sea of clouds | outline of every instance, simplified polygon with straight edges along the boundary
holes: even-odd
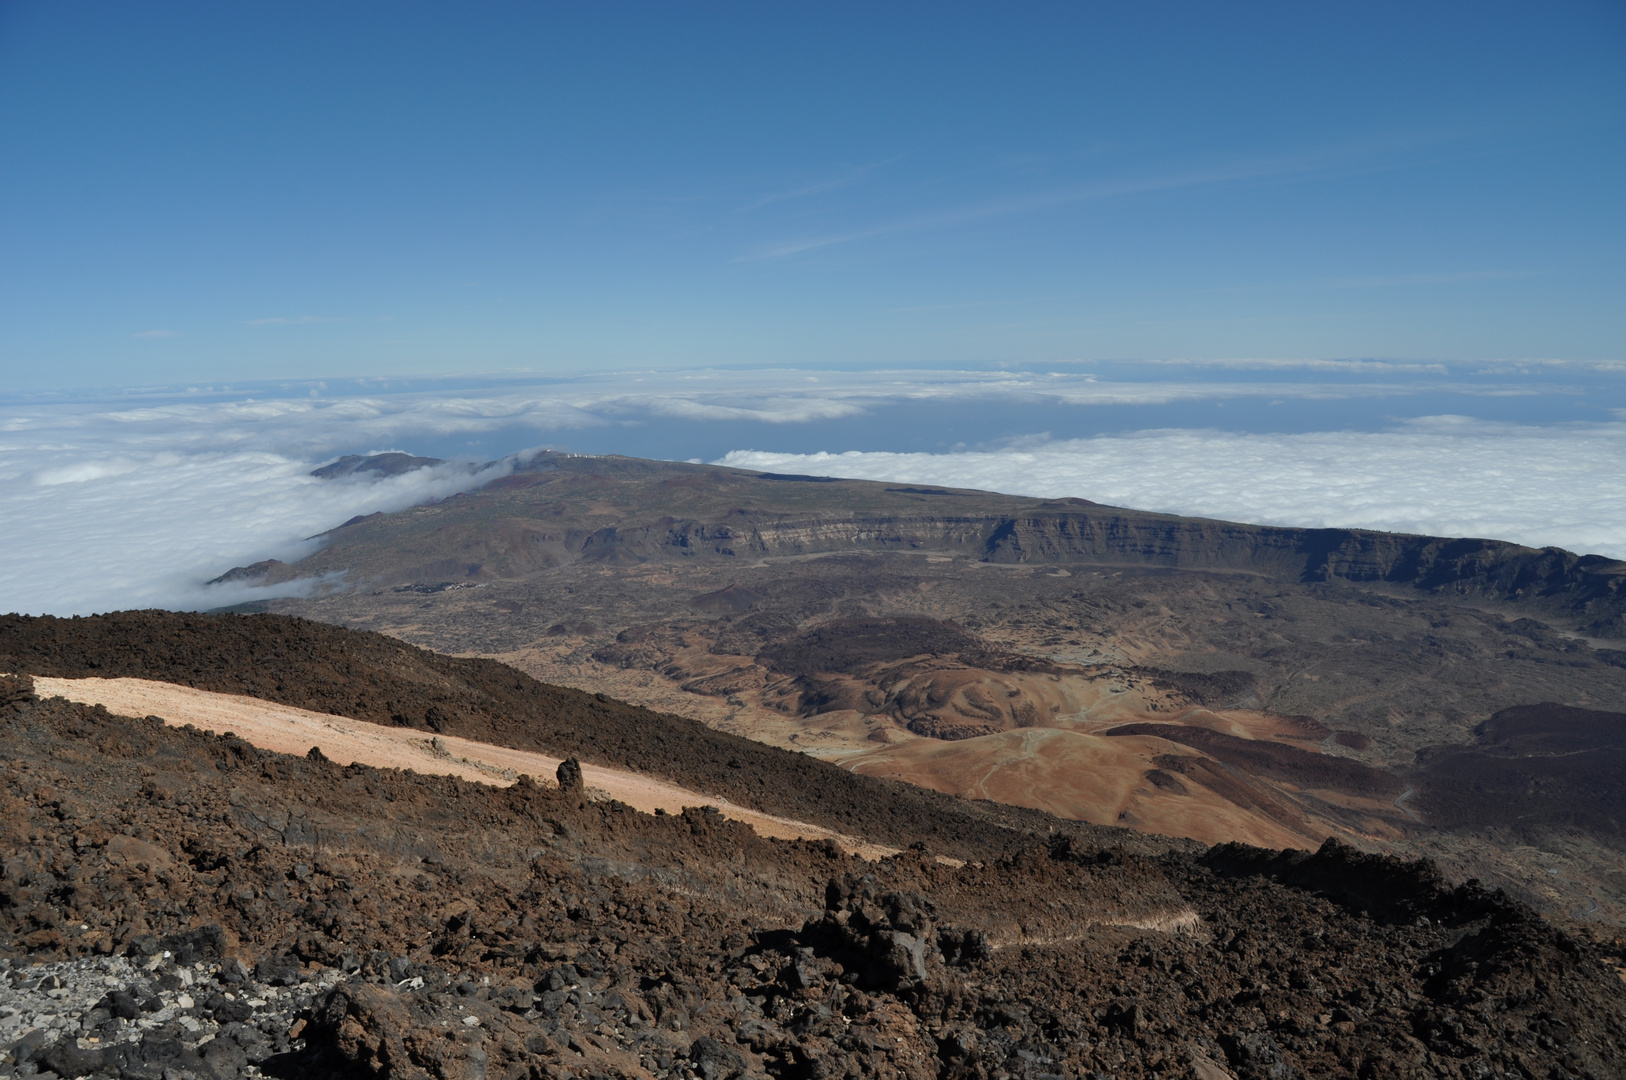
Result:
[[[1626,423],[1530,427],[1442,416],[1413,420],[1388,431],[1249,434],[1207,430],[1156,430],[1072,440],[1021,440],[1001,449],[940,454],[865,452],[802,454],[735,451],[718,463],[741,468],[973,488],[1044,497],[1080,496],[1112,505],[1261,524],[1361,528],[1433,535],[1487,537],[1626,558]]]
[[[884,440],[887,418],[901,409],[1040,403],[1084,409],[1248,398],[1308,402],[1340,397],[1404,397],[1421,377],[1450,380],[1451,373],[1361,362],[1331,369],[1250,367],[1246,380],[1227,380],[1211,370],[1178,369],[1151,380],[1113,379],[1090,371],[732,372],[617,373],[572,379],[517,379],[407,386],[364,383],[132,392],[91,397],[19,400],[0,405],[0,609],[65,615],[134,607],[208,608],[265,595],[240,585],[205,584],[231,567],[269,558],[293,561],[315,549],[319,534],[358,514],[402,509],[475,488],[513,468],[512,452],[589,433],[612,449],[619,433],[661,426],[668,457],[681,458],[698,433],[795,429],[804,444],[825,426],[872,416],[871,437]],[[1377,430],[1254,433],[1181,427],[1055,439],[1038,435],[968,446],[933,453],[878,450],[801,453],[741,448],[720,457],[722,465],[979,488],[1266,523],[1352,526],[1451,535],[1480,535],[1626,558],[1626,422],[1522,424],[1436,416],[1399,421]],[[389,478],[316,479],[310,471],[339,454],[445,446],[494,434],[511,441],[504,449]]]

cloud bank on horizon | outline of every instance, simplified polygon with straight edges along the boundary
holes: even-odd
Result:
[[[1626,423],[1584,425],[1558,429],[1477,422],[1466,417],[1442,416],[1408,423],[1392,431],[1246,434],[1207,430],[1153,430],[1124,435],[1055,441],[1037,439],[996,450],[939,454],[868,452],[796,454],[736,450],[716,463],[739,468],[981,489],[1049,498],[1075,496],[1124,507],[1272,525],[1359,528],[1430,535],[1484,537],[1626,559]]]
[[[403,509],[477,487],[508,470],[519,448],[590,437],[597,452],[624,452],[635,434],[643,455],[692,459],[694,447],[732,439],[702,457],[741,467],[982,488],[1264,523],[1353,526],[1450,535],[1479,535],[1626,558],[1626,410],[1602,421],[1520,424],[1416,414],[1443,394],[1470,401],[1612,400],[1620,372],[1585,369],[1607,393],[1579,394],[1562,364],[1481,369],[1367,361],[1140,366],[1141,377],[1112,369],[904,371],[693,371],[452,382],[322,385],[168,393],[147,392],[0,404],[0,503],[6,507],[6,558],[0,561],[0,609],[65,615],[133,607],[214,608],[266,593],[204,583],[234,566],[270,558],[292,561],[313,550],[313,537],[359,514]],[[985,444],[952,445],[935,429],[930,453],[903,441],[901,417],[938,429],[945,410],[997,411],[1021,425],[1041,407],[1088,419],[1119,410],[1154,421],[1169,409],[1268,403],[1347,410],[1362,402],[1409,408],[1414,415],[1361,430],[1281,432],[1165,426],[1075,437],[992,437]],[[459,460],[386,479],[317,480],[310,470],[340,454],[393,449]],[[864,450],[809,452],[807,444],[860,440]],[[781,449],[731,449],[777,440]]]

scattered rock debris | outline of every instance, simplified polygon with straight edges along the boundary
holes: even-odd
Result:
[[[770,841],[703,808],[656,816],[524,781],[507,788],[266,752],[237,739],[33,695],[26,677],[0,680],[0,1075],[185,1080],[249,1077],[496,1078],[675,1077],[684,1080],[790,1077],[1153,1079],[1619,1077],[1626,1057],[1626,990],[1602,946],[1559,930],[1503,895],[1444,882],[1430,865],[1361,854],[1331,842],[1313,855],[1229,847],[1148,854],[1071,835],[1015,831],[951,867],[922,845],[870,864],[829,843]]]

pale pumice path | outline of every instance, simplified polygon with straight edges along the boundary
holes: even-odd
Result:
[[[483,784],[507,786],[526,774],[549,786],[562,759],[449,736],[432,736],[412,729],[392,728],[329,714],[321,714],[245,696],[211,692],[163,682],[131,678],[57,678],[33,677],[36,694],[43,698],[57,696],[87,705],[100,704],[116,715],[140,717],[158,715],[169,725],[232,733],[261,749],[301,756],[317,746],[330,761],[453,776]],[[645,813],[680,813],[684,807],[714,805],[725,818],[747,824],[762,836],[783,839],[833,840],[846,850],[872,860],[898,853],[896,849],[873,844],[814,825],[770,815],[636,773],[582,764],[585,785]]]

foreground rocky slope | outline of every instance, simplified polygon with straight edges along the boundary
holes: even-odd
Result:
[[[1626,1058],[1626,991],[1604,946],[1557,930],[1518,904],[1470,885],[1450,889],[1429,869],[1329,845],[1313,856],[1239,848],[1136,854],[1112,842],[1135,834],[1064,835],[1045,828],[961,839],[970,863],[950,867],[923,850],[868,864],[825,844],[766,841],[701,809],[657,817],[587,800],[580,787],[526,781],[508,789],[330,763],[317,749],[301,759],[267,753],[234,738],[35,697],[26,678],[0,678],[0,954],[8,963],[0,1003],[6,1071],[22,1075],[229,1076],[791,1076],[1611,1077]]]

